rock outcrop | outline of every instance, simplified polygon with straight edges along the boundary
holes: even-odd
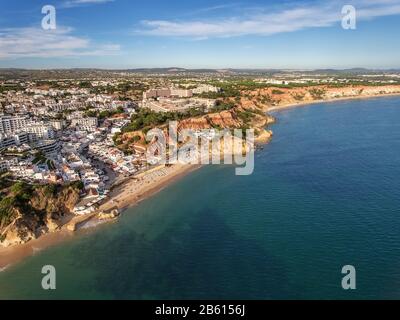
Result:
[[[33,186],[17,182],[21,185],[18,191],[9,191],[2,200],[9,200],[9,205],[7,206],[7,201],[2,202],[1,208],[0,241],[0,246],[10,246],[25,243],[38,237],[43,233],[56,231],[62,226],[61,218],[71,213],[79,198],[80,189],[76,185],[64,186],[55,185],[39,186]]]
[[[118,209],[115,209],[108,213],[104,212],[100,212],[97,216],[99,220],[111,220],[115,219],[119,217],[120,213]]]

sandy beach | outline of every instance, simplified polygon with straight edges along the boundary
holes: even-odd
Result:
[[[118,187],[111,193],[109,202],[108,201],[99,208],[100,211],[108,211],[113,209],[124,210],[151,196],[165,187],[174,181],[200,167],[200,166],[177,164],[169,167],[162,167],[149,171]]]
[[[168,167],[159,167],[142,174],[130,180],[115,188],[111,194],[109,200],[102,205],[95,213],[84,216],[79,216],[73,217],[71,221],[63,226],[60,230],[43,235],[37,239],[24,244],[19,245],[6,248],[0,248],[0,272],[5,270],[10,266],[22,260],[27,257],[32,256],[45,249],[63,242],[73,237],[74,232],[68,230],[72,223],[76,226],[76,231],[86,230],[95,227],[100,224],[108,222],[109,220],[101,221],[95,217],[98,212],[118,209],[120,212],[135,205],[158,192],[187,174],[199,168],[201,166],[191,165],[177,165],[179,164]]]
[[[311,101],[302,102],[296,103],[283,104],[278,106],[274,106],[270,108],[267,109],[267,112],[277,111],[296,107],[299,107],[311,105],[323,103],[327,103],[340,101],[361,100],[378,98],[391,97],[400,96],[400,93],[389,93],[391,94],[371,95],[359,96],[338,98],[326,99]]]

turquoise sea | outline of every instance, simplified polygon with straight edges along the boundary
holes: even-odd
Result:
[[[0,273],[0,298],[59,299],[343,299],[400,299],[400,98],[381,98],[377,99],[326,103],[282,111],[275,114],[279,122],[273,126],[275,136],[271,143],[256,153],[255,174],[245,177],[235,176],[234,168],[229,166],[207,166],[185,177],[139,205],[127,211],[118,222],[101,226],[81,234],[62,244],[41,252]],[[41,290],[42,265],[55,265],[57,272],[57,288],[54,292]],[[341,287],[343,265],[354,265],[357,271],[357,291],[344,291]]]

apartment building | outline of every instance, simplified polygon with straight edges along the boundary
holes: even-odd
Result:
[[[151,89],[143,93],[143,99],[157,98],[160,97],[169,97],[171,96],[171,92],[170,89]]]
[[[175,97],[184,98],[192,97],[193,95],[192,91],[187,89],[171,89],[170,92],[171,92],[171,96]]]
[[[30,120],[28,116],[6,116],[2,115],[4,116],[0,116],[0,133],[4,133],[9,134],[14,133],[18,131],[23,128],[25,128],[30,124]]]
[[[72,119],[72,121],[71,126],[74,127],[78,128],[82,130],[91,131],[95,130],[98,126],[98,119],[95,117],[88,117],[86,118],[78,118]]]
[[[24,131],[31,134],[31,139],[32,141],[36,141],[42,139],[47,140],[56,138],[55,137],[55,133],[53,128],[51,125],[39,124],[33,124],[23,129],[23,131]]]
[[[29,137],[28,133],[24,132],[18,132],[20,133],[10,134],[0,134],[0,149],[7,148],[15,146],[19,146],[19,145],[28,143],[29,141]]]
[[[199,94],[212,92],[216,93],[220,91],[220,89],[211,85],[201,85],[194,89],[192,89],[192,93],[195,94]]]
[[[35,145],[35,148],[41,151],[46,154],[56,153],[56,152],[60,151],[61,147],[60,143],[58,141],[54,140],[42,140]]]
[[[8,171],[11,166],[19,164],[17,158],[13,157],[9,158],[0,157],[0,172],[3,172]]]
[[[63,130],[65,125],[65,121],[63,120],[50,120],[49,123],[54,129],[58,131]]]

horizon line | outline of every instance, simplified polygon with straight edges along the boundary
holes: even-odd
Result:
[[[258,67],[260,68],[252,67],[195,67],[191,68],[185,67],[167,67],[136,67],[118,68],[96,67],[58,67],[50,68],[52,67],[38,68],[4,67],[0,67],[0,70],[17,70],[30,71],[63,70],[93,70],[116,71],[139,70],[147,69],[148,70],[158,70],[162,69],[175,70],[173,69],[182,70],[186,70],[190,71],[197,70],[211,70],[215,71],[222,70],[243,70],[266,71],[323,71],[327,70],[340,71],[359,70],[372,71],[389,71],[393,70],[400,71],[400,67],[358,67],[340,68],[330,67],[308,68],[278,68]]]

